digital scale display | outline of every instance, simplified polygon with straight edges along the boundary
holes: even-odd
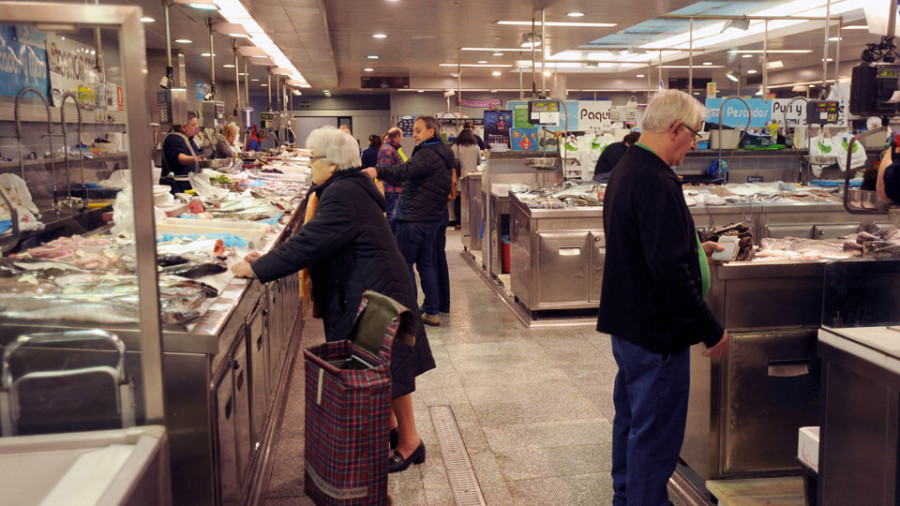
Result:
[[[838,122],[840,109],[840,103],[836,101],[810,101],[807,105],[807,124],[832,124]]]
[[[536,100],[528,102],[529,114],[529,123],[533,124],[550,125],[554,125],[559,123],[559,102],[555,101],[547,101]]]
[[[898,77],[898,73],[896,70],[892,69],[882,69],[884,70],[879,70],[877,73],[877,77],[880,78],[896,78]]]

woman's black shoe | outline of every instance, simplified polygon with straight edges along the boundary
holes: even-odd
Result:
[[[395,450],[389,459],[389,473],[401,472],[407,469],[412,463],[421,464],[425,462],[426,454],[425,444],[420,439],[420,444],[409,457],[405,458],[398,452]]]
[[[390,449],[395,449],[398,443],[399,439],[399,433],[397,428],[389,430],[389,439]]]

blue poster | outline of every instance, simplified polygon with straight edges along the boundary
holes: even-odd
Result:
[[[507,110],[484,111],[484,124],[485,142],[492,147],[499,145],[506,146],[508,149],[510,145],[510,129],[513,124],[512,115],[512,111]]]
[[[732,99],[727,101],[722,112],[722,125],[732,127],[747,127],[748,108],[741,100]],[[751,127],[764,127],[771,118],[772,106],[770,99],[748,99],[752,114]],[[706,102],[707,111],[705,120],[707,124],[718,126],[720,109],[724,100],[723,98],[708,98]]]
[[[525,129],[513,128],[512,131],[512,151],[536,151],[539,149],[538,130],[534,128]]]
[[[16,37],[16,27],[12,25],[0,25],[0,95],[11,96],[15,97],[23,87],[32,87],[37,89],[47,96],[49,88],[46,50],[19,42]]]
[[[555,130],[565,130],[572,131],[579,130],[579,119],[578,121],[580,107],[578,101],[565,101],[565,112],[560,112],[560,121],[558,125],[545,125],[548,129]],[[531,125],[526,126],[527,120],[527,101],[509,101],[507,107],[515,112],[516,128],[526,128]],[[568,115],[568,123],[565,121]]]
[[[403,115],[398,117],[397,123],[397,127],[401,129],[404,137],[412,137],[414,126],[414,122],[417,116],[407,115]]]

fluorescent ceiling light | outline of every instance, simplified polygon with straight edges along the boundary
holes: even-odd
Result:
[[[545,26],[574,27],[612,27],[617,26],[617,23],[599,23],[577,22],[546,22]],[[524,26],[539,26],[543,23],[539,21],[531,22],[533,21],[498,21],[497,24],[501,25]]]
[[[742,58],[751,58],[754,56],[751,54],[741,54]]]
[[[499,71],[493,71],[492,74],[492,76],[499,76],[503,73]]]
[[[552,75],[552,72],[548,71],[544,71],[544,76],[547,76],[548,77]]]
[[[763,92],[762,94],[762,89],[760,88],[755,94],[755,96],[762,96]]]
[[[744,54],[761,54],[765,52],[769,54],[803,54],[810,53],[814,50],[810,49],[769,49],[765,51],[761,50],[734,50],[733,53]]]
[[[372,72],[375,70],[372,68],[364,68],[363,70],[366,72]]]
[[[212,54],[207,52],[205,53],[201,53],[200,57],[206,57],[215,56],[215,54]]]
[[[238,75],[241,76],[245,76],[249,74],[243,72],[239,72]]]
[[[293,89],[293,94],[298,96],[302,95],[302,92],[299,90],[295,89],[294,91]]]
[[[638,78],[642,78],[647,77],[643,74],[637,74],[636,77]]]
[[[495,52],[491,55],[494,56],[502,56],[505,54],[501,52]]]
[[[464,47],[459,50],[466,51],[475,51],[498,52],[507,51],[512,52],[520,52],[523,50],[520,48],[497,48],[475,47]]]
[[[781,68],[785,67],[783,61],[779,60],[774,60],[776,61],[769,61],[767,65],[768,70],[769,69],[775,69]]]
[[[141,17],[140,20],[143,23],[151,23],[155,22],[155,19],[151,17],[147,16],[143,16],[145,17]]]
[[[502,67],[506,68],[513,66],[509,64],[468,64],[446,63],[442,63],[438,66],[445,67]]]
[[[233,64],[223,64],[223,68],[235,68],[235,65]]]
[[[583,12],[574,11],[572,12],[567,13],[568,18],[569,17],[583,17],[585,14]]]
[[[734,82],[738,82],[739,80],[739,78],[732,73],[730,72],[726,74],[726,77],[730,80]]]
[[[212,0],[174,0],[174,3],[178,4],[187,5],[192,8],[200,10],[218,10],[217,4]]]
[[[868,26],[866,25],[853,25],[851,26],[842,26],[841,29],[844,30],[868,30]]]
[[[710,66],[714,64],[711,62],[703,62],[702,65],[705,66]]]
[[[750,69],[746,71],[748,75],[749,74],[756,74],[758,71],[754,69]]]
[[[240,24],[252,38],[253,44],[266,51],[270,58],[253,58],[249,61],[255,64],[266,64],[270,66],[276,66],[288,69],[291,77],[304,83],[302,87],[311,87],[301,73],[250,14],[240,0],[206,0],[218,6],[221,15],[230,23]],[[256,61],[257,60],[269,60],[265,63]]]
[[[367,59],[375,60],[379,59],[379,56],[377,55],[369,55],[368,54]]]
[[[426,91],[422,89],[420,89],[416,91],[419,93],[423,93]]]
[[[175,39],[174,42],[182,44],[191,44],[193,41],[189,39]]]
[[[258,78],[251,78],[250,81],[253,82],[258,82],[261,80]]]
[[[486,60],[481,60],[476,63],[482,64],[486,64],[489,62]]]
[[[265,57],[254,57],[249,60],[250,64],[261,66],[274,66],[276,65],[275,61],[271,58]]]
[[[218,33],[226,35],[235,38],[249,38],[250,36],[249,32],[245,29],[243,25],[236,23],[218,23],[214,25],[214,30]]]
[[[253,46],[242,46],[238,48],[238,52],[245,57],[267,57],[268,55],[265,50],[259,47]]]
[[[825,59],[820,59],[820,61],[828,62],[832,62],[834,60],[831,58],[827,58]]]
[[[263,87],[268,87],[268,84],[266,83],[261,83],[260,86]]]
[[[374,38],[379,39],[383,39],[389,37],[385,34],[381,33],[376,33],[371,36]]]
[[[838,42],[836,41],[842,40],[842,37],[840,37],[834,36],[836,37],[831,37],[827,40],[834,42]]]

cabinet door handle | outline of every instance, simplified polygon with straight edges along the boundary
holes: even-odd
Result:
[[[577,247],[570,248],[558,248],[558,256],[577,256],[581,254],[581,249]]]
[[[809,374],[809,368],[810,364],[808,360],[795,360],[793,361],[785,361],[769,362],[768,367],[768,377],[795,377]]]

